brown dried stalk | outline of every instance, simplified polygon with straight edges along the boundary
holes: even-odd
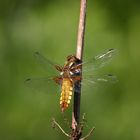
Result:
[[[85,28],[86,14],[86,10],[87,0],[81,0],[80,15],[79,22],[78,33],[77,42],[77,46],[76,57],[82,61],[83,52],[84,46],[84,38]],[[71,115],[74,117],[72,117],[74,121],[75,119],[76,123],[77,124],[78,124],[80,119],[80,102],[81,90],[81,86],[79,86],[79,93],[74,93],[74,115]]]
[[[84,42],[85,27],[86,19],[86,12],[87,0],[81,0],[80,13],[79,22],[78,33],[77,42],[77,46],[76,57],[82,61],[83,56]],[[78,133],[76,132],[80,133],[76,135],[77,138],[73,138],[76,140],[80,139],[82,132],[79,132],[78,127],[80,119],[80,108],[81,92],[81,82],[77,82],[75,85],[76,92],[75,90],[74,93],[74,102],[72,116],[72,125],[73,133]]]

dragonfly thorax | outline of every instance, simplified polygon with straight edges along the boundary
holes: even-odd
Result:
[[[64,69],[61,73],[60,71],[60,75],[64,78],[70,78],[76,74],[72,71],[70,70],[72,69],[67,68],[69,69]]]
[[[65,65],[64,65],[60,74],[63,78],[68,78],[72,79],[73,77],[78,75],[78,77],[81,73],[81,67],[78,67],[79,64],[81,64],[81,60],[80,60],[77,58],[75,57],[77,56],[71,55],[67,57],[67,61],[65,63]]]

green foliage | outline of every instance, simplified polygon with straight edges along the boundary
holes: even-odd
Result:
[[[66,126],[63,121],[63,117],[60,111],[59,104],[59,93],[46,94],[41,92],[37,92],[27,88],[24,84],[24,79],[31,77],[45,76],[46,72],[41,69],[34,60],[33,53],[37,51],[41,52],[43,55],[55,62],[63,64],[67,55],[75,53],[76,49],[77,30],[79,15],[79,2],[74,0],[69,1],[59,0],[29,0],[7,0],[3,1],[0,1],[0,80],[0,140],[29,140],[66,139],[61,133],[54,131],[51,127],[51,117],[55,117],[65,128]],[[129,2],[125,0],[121,1],[102,0],[96,1],[88,0],[86,31],[84,55],[85,58],[90,58],[109,48],[115,48],[119,51],[117,57],[109,64],[105,70],[114,73],[118,78],[119,82],[102,90],[89,91],[82,93],[81,109],[81,113],[86,113],[87,124],[90,126],[85,128],[85,132],[94,125],[96,128],[94,136],[88,139],[103,140],[139,140],[140,136],[139,132],[140,128],[140,110],[139,108],[140,104],[139,100],[140,96],[139,92],[140,90],[140,73],[139,75],[140,68],[139,64],[140,56],[139,51],[140,37],[140,20],[139,1],[134,0]],[[65,115],[69,119],[71,119],[71,106]]]

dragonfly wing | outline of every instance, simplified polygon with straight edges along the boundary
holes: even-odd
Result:
[[[38,52],[35,52],[34,57],[35,55],[35,57],[39,63],[39,65],[40,63],[42,67],[47,71],[46,74],[49,75],[50,75],[50,74],[55,76],[58,75],[59,71],[56,69],[57,64],[56,66],[55,63],[54,63],[48,59],[46,58]]]
[[[53,78],[49,78],[48,77],[44,78],[30,78],[25,80],[25,84],[26,86],[39,91],[49,93],[54,93],[58,92],[60,88],[59,84],[57,84]],[[61,83],[60,79],[59,80]]]
[[[109,49],[109,50],[101,54],[100,54],[93,58],[89,60],[77,65],[76,68],[80,67],[82,64],[82,81],[81,83],[83,88],[86,87],[91,87],[96,88],[97,86],[97,88],[104,85],[108,85],[109,83],[113,83],[117,82],[117,80],[116,76],[115,76],[111,74],[107,74],[105,75],[100,73],[99,68],[101,68],[107,64],[112,58],[116,53],[116,50],[114,49]]]
[[[89,71],[91,71],[95,70],[99,68],[101,68],[107,64],[112,58],[116,53],[116,50],[114,49],[109,49],[109,50],[103,53],[98,55],[91,59],[83,63],[83,73]]]
[[[105,75],[98,76],[96,75],[89,75],[83,76],[82,83],[81,82],[82,86],[86,87],[84,86],[88,87],[87,86],[94,88],[98,87],[102,86],[100,87],[115,83],[118,81],[116,76],[111,74],[107,74]]]

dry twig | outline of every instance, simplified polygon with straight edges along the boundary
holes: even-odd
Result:
[[[80,139],[81,140],[85,140],[89,137],[90,137],[93,132],[95,128],[96,127],[93,127],[86,136]]]
[[[86,14],[86,10],[87,0],[81,0],[80,13],[79,22],[78,33],[77,42],[77,46],[76,57],[82,61],[83,52],[84,46],[84,38],[85,28]],[[81,92],[81,88],[80,81],[78,84],[80,85],[76,87],[79,88],[79,92],[78,93],[74,93],[74,115],[72,115],[73,120],[77,121],[76,122],[75,124],[79,124],[80,116],[80,102]],[[73,124],[72,125],[73,127]]]
[[[61,126],[56,122],[54,118],[52,120],[53,128],[55,128],[57,126],[64,135],[70,138],[71,136],[65,132]]]
[[[72,135],[74,140],[79,140],[82,134],[81,130],[79,130],[80,113],[80,108],[81,92],[81,81],[75,83],[75,88],[76,90],[74,92],[74,102],[72,116],[72,123],[73,135]],[[86,12],[87,0],[81,0],[80,13],[79,22],[78,33],[77,42],[77,46],[76,57],[82,62],[83,51],[84,47],[84,38],[85,30],[86,16]],[[81,70],[82,71],[82,67]],[[80,73],[82,74],[82,72]]]

